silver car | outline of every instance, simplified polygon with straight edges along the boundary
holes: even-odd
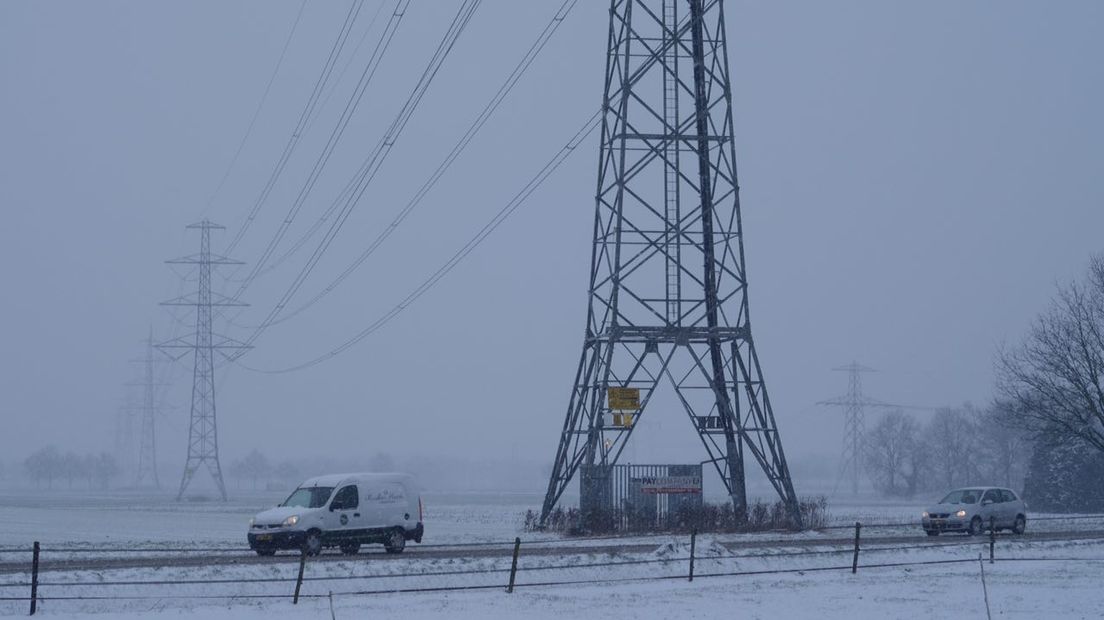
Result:
[[[1025,502],[1009,489],[992,487],[970,487],[951,491],[938,503],[922,513],[922,527],[929,536],[935,536],[942,532],[951,531],[959,531],[972,535],[976,535],[989,528],[991,519],[995,530],[1008,529],[1017,534],[1023,534],[1026,527],[1026,514],[1027,508]]]

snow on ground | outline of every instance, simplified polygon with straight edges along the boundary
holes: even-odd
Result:
[[[893,618],[924,614],[970,618],[985,618],[978,563],[863,569],[854,577],[848,570],[818,571],[814,569],[850,565],[849,548],[820,546],[821,555],[794,556],[795,548],[770,548],[776,557],[732,558],[759,550],[730,552],[720,543],[739,540],[824,539],[850,536],[846,529],[792,535],[776,532],[698,537],[696,582],[649,580],[657,576],[686,574],[688,549],[686,536],[623,539],[619,542],[654,542],[655,552],[636,554],[610,552],[553,556],[525,555],[526,544],[538,544],[555,536],[522,532],[523,513],[541,503],[538,494],[425,494],[428,545],[524,539],[518,590],[511,596],[502,591],[508,576],[509,558],[419,558],[417,546],[398,559],[373,550],[352,560],[308,564],[303,593],[310,596],[335,592],[335,618],[402,613],[402,618],[472,618],[653,617],[690,618],[716,615],[718,609],[738,610],[742,617]],[[161,618],[329,618],[329,601],[310,598],[293,607],[288,599],[297,567],[293,562],[261,565],[160,568],[43,573],[41,613],[48,617]],[[248,517],[282,499],[281,494],[238,494],[229,502],[176,503],[168,496],[153,497],[122,492],[106,496],[7,491],[0,494],[0,548],[27,548],[37,539],[47,548],[97,545],[243,548]],[[1094,618],[1104,616],[1104,542],[1030,543],[1002,536],[997,548],[997,558],[1028,557],[1096,559],[1092,561],[1059,560],[986,564],[994,617]],[[875,501],[869,499],[832,502],[830,509],[833,524],[913,522],[923,502]],[[877,551],[871,543],[862,553],[862,564],[975,558],[984,545]],[[347,596],[354,590],[494,585],[488,590]],[[1104,520],[1074,521],[1030,521],[1031,530],[1101,528]],[[91,594],[155,597],[128,601],[62,601],[50,597]],[[164,586],[69,586],[72,581],[108,581],[159,580]],[[194,595],[280,595],[279,599],[194,600]],[[864,536],[919,534],[917,525],[864,531]],[[708,573],[786,570],[797,568],[810,572],[707,577]],[[0,615],[26,613],[26,602],[0,602]],[[530,587],[523,584],[567,580],[584,584]],[[27,574],[2,575],[0,583],[25,583]],[[0,552],[0,561],[25,561],[27,554]],[[25,596],[24,588],[0,588],[0,596]],[[184,584],[181,580],[223,580],[220,584]],[[965,538],[948,536],[930,542],[966,542]],[[575,539],[562,544],[588,546],[595,542]],[[56,560],[66,554],[50,553],[45,556]],[[580,566],[595,563],[617,563],[611,566]],[[251,581],[275,578],[279,583]]]
[[[474,618],[536,618],[591,617],[614,618],[705,618],[723,610],[750,618],[903,618],[920,616],[986,618],[977,546],[866,553],[857,576],[845,568],[819,572],[816,568],[848,566],[850,555],[730,559],[726,550],[703,539],[702,552],[717,559],[699,558],[695,582],[648,580],[657,575],[685,575],[685,547],[675,544],[650,554],[585,556],[523,559],[516,592],[507,595],[502,587],[476,591],[346,595],[342,592],[447,585],[504,584],[504,573],[344,581],[308,581],[303,594],[320,596],[292,605],[289,598],[261,601],[207,602],[169,598],[174,595],[211,594],[224,587],[239,594],[274,591],[265,584],[238,584],[231,586],[177,586],[160,590],[165,598],[136,601],[60,601],[47,598],[63,590],[45,588],[41,612],[45,617],[101,619],[129,618],[327,618],[331,615],[327,593],[334,592],[333,617]],[[995,618],[1096,618],[1104,616],[1104,595],[1098,587],[1104,577],[1104,543],[1007,544],[998,551],[998,558],[1056,558],[1045,561],[985,563],[989,601]],[[310,576],[340,576],[348,574],[491,569],[504,566],[500,560],[419,560],[413,555],[400,561],[380,562],[366,559],[310,566]],[[287,577],[292,569],[282,566],[176,569],[175,576],[261,577],[274,574]],[[172,571],[146,569],[102,572],[99,577],[106,580],[138,577],[173,579]],[[534,570],[545,566],[635,559],[671,560],[652,564]],[[968,563],[874,568],[866,564],[965,559]],[[801,568],[801,573],[709,576],[714,573],[775,570]],[[562,580],[586,582],[582,584],[527,587],[523,584]],[[0,614],[25,613],[26,603],[0,607]],[[88,579],[89,574],[66,574],[66,579]],[[279,584],[278,592],[289,596],[288,584]],[[111,592],[130,593],[125,587]]]

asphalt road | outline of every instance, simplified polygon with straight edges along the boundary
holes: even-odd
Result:
[[[177,567],[255,565],[298,563],[299,554],[285,551],[273,557],[261,557],[244,548],[239,550],[168,553],[155,551],[126,554],[52,552],[44,551],[40,559],[40,572]],[[352,557],[328,550],[320,556],[310,558],[309,562],[389,561],[426,559],[481,558],[507,558],[513,553],[513,545],[408,545],[404,553],[397,555],[387,554],[378,546],[365,547],[357,556]],[[688,544],[688,537],[665,536],[649,541],[640,538],[618,539],[535,541],[522,544],[521,553],[525,556],[570,556],[600,554],[628,554],[651,553],[675,540]],[[718,542],[734,554],[770,553],[779,554],[811,548],[852,547],[854,542],[850,534],[830,537],[766,540],[758,538]],[[989,536],[968,537],[961,535],[926,536],[922,534],[884,536],[861,536],[861,547],[902,546],[921,548],[986,543]],[[998,543],[1021,542],[1079,541],[1104,539],[1104,530],[1029,532],[1021,536],[997,534]],[[30,554],[24,553],[0,553],[0,574],[30,573]]]

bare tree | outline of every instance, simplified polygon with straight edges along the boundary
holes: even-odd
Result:
[[[1002,484],[1007,487],[1021,489],[1032,450],[1032,441],[1011,411],[1013,407],[1001,402],[996,402],[981,414],[980,423],[980,430],[984,473],[989,482]]]
[[[99,456],[89,455],[90,467],[93,473],[93,477],[97,482],[101,489],[107,489],[111,480],[119,475],[120,469],[114,457],[106,452],[102,452]]]
[[[28,474],[37,485],[41,485],[42,480],[46,480],[48,488],[52,488],[53,480],[61,476],[63,467],[63,457],[56,447],[48,446],[37,451],[25,459],[24,467]]]
[[[1010,413],[1035,434],[1051,434],[1082,441],[1104,452],[1104,255],[1093,258],[1085,283],[1061,287],[1049,310],[1038,318],[1021,345],[1000,353],[997,365],[999,390],[1010,405]]]
[[[977,481],[979,476],[978,455],[980,440],[977,423],[978,413],[972,406],[967,405],[960,409],[944,408],[936,411],[924,432],[923,442],[930,459],[931,470],[937,481],[944,487],[948,488]]]
[[[908,494],[915,491],[915,484],[914,455],[918,447],[918,428],[913,418],[898,410],[881,417],[865,438],[865,459],[868,470],[876,489],[887,494]]]
[[[299,467],[294,462],[287,460],[282,460],[273,470],[273,476],[282,483],[289,484],[294,484],[298,482],[301,475]]]
[[[257,487],[257,483],[259,478],[267,477],[271,471],[271,466],[267,458],[257,450],[255,449],[248,453],[240,463],[241,471],[242,476],[251,479],[254,491]]]

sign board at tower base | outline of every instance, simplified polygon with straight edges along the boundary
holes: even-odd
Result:
[[[700,476],[645,476],[640,478],[640,493],[645,494],[702,494],[702,480]]]

